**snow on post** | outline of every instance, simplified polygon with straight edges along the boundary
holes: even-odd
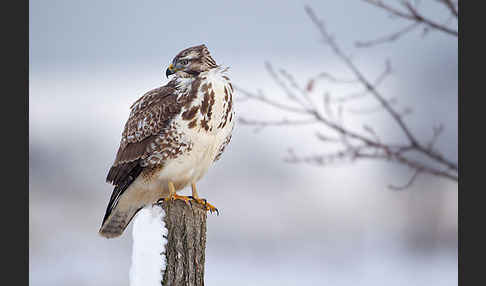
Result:
[[[161,286],[162,274],[165,269],[165,260],[163,256],[165,249],[167,233],[167,229],[163,220],[165,213],[162,207],[156,205],[152,207],[146,207],[138,212],[133,223],[133,237],[132,262],[129,275],[130,277],[130,286]]]
[[[204,286],[204,272],[206,237],[206,225],[207,213],[203,206],[196,203],[189,205],[178,199],[161,205],[142,209],[135,219],[133,229],[133,242],[132,265],[130,271],[130,286],[150,286],[154,285],[179,286]]]

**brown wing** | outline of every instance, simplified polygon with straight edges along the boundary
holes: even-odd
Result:
[[[170,84],[162,87],[149,91],[132,105],[130,115],[123,131],[119,149],[117,153],[115,161],[108,174],[107,181],[115,185],[119,185],[127,173],[134,167],[134,163],[143,158],[146,153],[147,148],[163,130],[174,116],[179,113],[181,106],[177,101],[177,97],[174,93],[174,88]]]
[[[177,99],[172,81],[165,86],[149,91],[131,106],[131,112],[128,121],[126,122],[119,148],[113,165],[110,169],[107,176],[106,181],[115,185],[110,201],[107,208],[104,220],[108,217],[120,196],[128,187],[142,172],[143,168],[140,164],[142,159],[147,156],[147,148],[168,125],[175,115],[179,113],[182,106]]]

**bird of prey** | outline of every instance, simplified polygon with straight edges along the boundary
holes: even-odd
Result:
[[[125,125],[120,144],[114,163],[109,171],[106,180],[114,186],[99,233],[105,237],[110,238],[120,236],[135,214],[146,205],[157,203],[161,200],[171,200],[178,199],[203,204],[209,211],[217,210],[204,199],[199,198],[196,188],[196,182],[204,176],[212,164],[219,159],[230,141],[235,119],[232,96],[233,88],[227,73],[227,68],[219,67],[204,44],[185,49],[177,54],[166,71],[166,77],[173,76],[166,85],[147,92],[132,105],[130,115]],[[192,196],[179,196],[176,192],[191,184]]]

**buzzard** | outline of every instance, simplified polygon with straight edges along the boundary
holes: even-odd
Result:
[[[104,237],[111,238],[121,235],[135,214],[144,206],[155,203],[162,199],[167,200],[181,199],[186,202],[193,201],[204,205],[206,210],[218,211],[204,199],[199,198],[196,188],[196,182],[204,176],[212,164],[219,159],[230,141],[235,119],[232,96],[233,88],[229,78],[226,74],[227,68],[219,67],[204,44],[185,49],[176,55],[166,72],[166,76],[173,75],[173,77],[166,85],[147,92],[132,105],[130,115],[125,125],[120,144],[114,163],[108,173],[106,180],[115,186],[108,204],[99,233]],[[190,184],[192,188],[192,197],[180,196],[175,193]]]

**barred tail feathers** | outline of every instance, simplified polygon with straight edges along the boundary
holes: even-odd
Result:
[[[120,236],[126,228],[135,215],[142,207],[136,208],[127,206],[124,208],[121,206],[116,206],[111,212],[108,216],[103,222],[99,232],[101,235],[107,238],[114,238]]]

